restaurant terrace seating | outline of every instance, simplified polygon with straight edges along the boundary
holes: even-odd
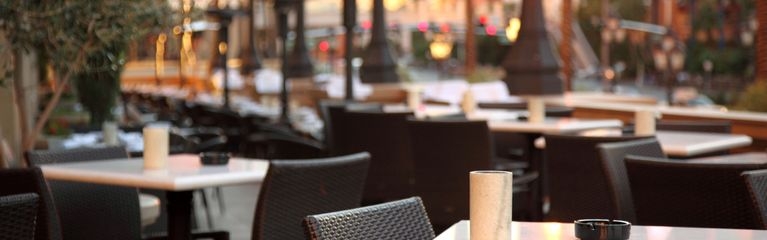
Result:
[[[325,148],[320,142],[304,138],[291,134],[287,134],[278,132],[264,131],[265,132],[252,133],[243,140],[240,146],[239,154],[244,157],[249,158],[272,159],[302,159],[317,158],[325,156]]]
[[[627,136],[611,137],[591,137],[585,136],[548,134],[544,136],[546,142],[544,168],[544,186],[550,202],[550,210],[544,218],[551,221],[569,222],[585,218],[615,218],[615,210],[610,200],[611,198],[597,148],[598,144],[603,143],[624,141],[641,139],[646,137]]]
[[[592,192],[592,194],[596,194],[610,201],[612,206],[610,214],[610,218],[615,219],[619,219],[631,222],[636,220],[634,207],[624,161],[625,155],[630,155],[656,157],[666,157],[657,139],[649,139],[597,144],[601,164],[601,169],[603,173],[594,173],[605,177],[602,181],[606,182],[607,188],[604,193]]]
[[[358,153],[350,155],[327,158],[291,160],[271,160],[266,177],[262,185],[258,198],[252,230],[252,240],[267,240],[271,239],[280,240],[304,239],[303,219],[308,215],[337,211],[359,207],[371,156],[367,153]]]
[[[412,197],[410,198],[363,207],[333,212],[307,216],[304,221],[307,232],[307,238],[311,240],[327,240],[338,239],[353,240],[386,239],[429,240],[433,239],[435,235],[420,197]]]
[[[758,162],[748,161],[739,162],[735,159],[727,163],[715,161],[672,160],[657,158],[628,155],[625,159],[637,220],[635,224],[646,225],[722,228],[763,229],[764,225],[758,219],[761,212],[753,211],[751,197],[741,175],[745,171],[767,168],[767,161]]]
[[[39,196],[35,193],[23,193],[25,194],[20,194],[0,196],[0,235],[4,239],[34,239],[35,229],[35,223],[37,216],[39,201]]]
[[[30,193],[34,193],[38,195],[39,199],[39,204],[36,216],[34,240],[62,240],[61,226],[56,206],[49,190],[48,183],[43,177],[42,171],[36,167],[23,169],[10,169],[0,170],[0,196],[12,195]]]

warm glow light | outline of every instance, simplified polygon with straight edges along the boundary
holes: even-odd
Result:
[[[507,39],[511,42],[515,42],[518,37],[519,31],[521,27],[521,22],[519,18],[511,18],[507,27],[505,31]]]
[[[395,11],[400,9],[404,6],[405,2],[405,0],[384,0],[384,8],[390,11]]]
[[[544,223],[545,233],[545,239],[550,240],[555,240],[562,239],[562,224],[560,223]]]
[[[323,52],[327,52],[330,48],[330,45],[328,41],[321,41],[318,45],[319,50]]]
[[[228,48],[227,43],[223,42],[220,42],[218,46],[219,53],[223,55],[224,54],[226,54]]]
[[[446,34],[436,34],[432,43],[430,43],[429,48],[430,53],[433,59],[438,60],[443,60],[448,59],[452,51],[452,47],[453,43]]]

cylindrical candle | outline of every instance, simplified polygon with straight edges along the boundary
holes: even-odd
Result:
[[[512,191],[513,173],[504,171],[472,171],[470,174],[470,239],[475,240],[506,240],[511,239],[512,207]]]
[[[635,113],[635,135],[642,136],[652,135],[655,134],[655,111],[649,110],[637,110]]]
[[[164,124],[152,124],[143,128],[144,152],[143,156],[144,160],[144,169],[161,169],[166,167],[169,153],[169,126]]]
[[[528,104],[528,121],[531,122],[537,123],[542,122],[545,118],[545,105],[542,99],[536,97],[532,97],[528,99],[527,98]]]
[[[420,110],[420,107],[422,103],[421,100],[420,91],[416,89],[409,89],[407,93],[407,104],[410,109],[415,112],[416,111]]]
[[[115,146],[119,145],[118,134],[118,127],[116,122],[109,121],[105,121],[102,125],[102,131],[104,144],[108,146]]]
[[[463,98],[461,102],[461,107],[464,112],[464,113],[469,114],[473,113],[476,109],[477,108],[476,104],[475,99],[471,90],[467,90],[463,95]]]

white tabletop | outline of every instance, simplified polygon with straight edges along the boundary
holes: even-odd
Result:
[[[544,121],[535,123],[524,120],[489,120],[488,125],[491,131],[506,132],[504,131],[513,132],[540,133],[564,133],[575,132],[592,129],[603,128],[618,128],[622,126],[622,121],[615,119],[587,119],[565,118],[546,118]]]
[[[262,182],[268,169],[268,161],[262,160],[235,158],[230,159],[228,165],[201,165],[197,155],[185,154],[187,155],[174,155],[169,158],[168,168],[161,170],[144,170],[142,158],[52,164],[40,166],[46,179],[62,180],[134,187],[175,191],[183,191],[215,186],[257,182]]]
[[[752,140],[750,136],[739,134],[715,133],[694,132],[674,131],[656,131],[655,136],[662,148],[665,154],[672,157],[686,157],[725,150],[733,148],[747,146],[751,144]],[[621,135],[621,131],[617,129],[612,129],[608,130],[589,131],[579,134],[586,136],[617,136]],[[544,138],[540,138],[535,141],[536,148],[542,149],[546,147]]]
[[[631,226],[630,240],[661,240],[692,239],[721,240],[748,240],[767,239],[767,230],[762,230],[721,229],[713,228],[697,228],[675,227],[651,226],[635,226]],[[512,222],[512,240],[542,239],[553,240],[576,240],[574,232],[574,225],[570,223],[556,223],[550,222],[546,223],[528,222]],[[435,240],[469,240],[469,221],[464,220],[455,224],[435,238]]]
[[[693,132],[669,131],[657,131],[656,136],[665,153],[670,156],[693,156],[701,154],[725,150],[738,147],[747,146],[752,143],[752,138],[746,135],[738,134],[713,133]]]

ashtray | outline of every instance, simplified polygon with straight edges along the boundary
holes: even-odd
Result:
[[[582,240],[625,240],[629,239],[630,233],[631,223],[621,220],[595,219],[583,219],[575,221],[575,236]]]
[[[203,165],[223,165],[228,164],[229,158],[230,158],[229,153],[225,152],[203,152],[199,154],[200,156],[200,160]]]

